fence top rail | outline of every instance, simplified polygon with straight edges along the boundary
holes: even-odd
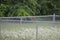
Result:
[[[1,18],[28,18],[39,17],[53,17],[53,15],[46,15],[44,16],[25,16],[13,17],[0,17]],[[55,15],[56,17],[60,17],[60,15]]]
[[[60,24],[60,22],[55,22],[57,21],[53,22],[55,21],[26,21],[14,20],[1,20],[0,22],[25,22],[32,23],[30,22],[35,23],[56,23]]]

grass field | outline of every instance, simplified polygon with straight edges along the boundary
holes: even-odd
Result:
[[[1,35],[0,40],[36,40],[36,27],[38,27],[38,40],[60,40],[60,24],[53,24],[45,23],[41,23],[35,24],[37,23],[20,23],[22,24],[18,23],[10,22],[12,23],[7,22],[3,22],[5,23],[0,23]]]

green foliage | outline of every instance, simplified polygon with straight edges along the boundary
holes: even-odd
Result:
[[[0,5],[1,3],[0,8],[0,16],[32,16],[45,15],[54,14],[52,13],[60,14],[60,0],[0,0]]]

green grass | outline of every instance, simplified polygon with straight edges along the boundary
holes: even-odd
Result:
[[[1,33],[2,33],[0,38],[2,39],[0,40],[36,40],[36,28],[38,25],[38,40],[60,40],[60,24],[56,24],[42,23],[37,23],[39,24],[33,23],[21,23],[23,24],[17,23],[10,23],[6,22],[4,23],[0,23]]]

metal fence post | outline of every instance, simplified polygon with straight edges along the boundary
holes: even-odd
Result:
[[[22,33],[22,17],[20,18],[20,33]],[[22,40],[22,39],[19,39]],[[21,37],[20,37],[21,38]]]
[[[53,15],[53,27],[55,27],[55,12]]]
[[[2,40],[2,30],[1,32],[2,28],[1,30],[1,24],[0,26],[0,39]],[[0,23],[3,23],[1,21],[1,17],[0,19]]]
[[[53,15],[53,22],[55,22],[55,12]]]
[[[1,24],[0,26],[0,40],[1,38]],[[0,19],[0,21],[1,21],[1,20]]]
[[[20,29],[22,32],[22,16],[20,19]]]
[[[36,40],[38,40],[38,22],[36,22]]]

